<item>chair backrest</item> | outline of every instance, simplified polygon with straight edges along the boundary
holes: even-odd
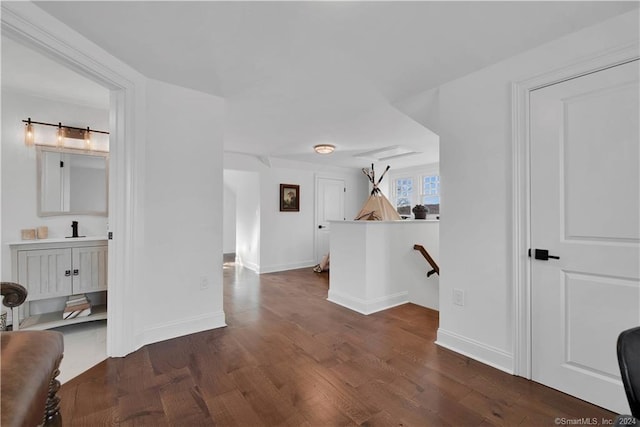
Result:
[[[21,285],[17,283],[9,282],[0,282],[0,293],[4,298],[2,304],[12,309],[20,305],[24,302],[26,298],[28,293],[26,288]]]
[[[636,418],[640,419],[640,327],[636,327],[622,332],[618,337],[617,346],[617,355],[622,379],[632,415]]]

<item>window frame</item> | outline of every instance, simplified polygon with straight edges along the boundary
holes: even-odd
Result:
[[[397,209],[397,201],[398,197],[396,181],[400,179],[409,179],[413,180],[413,188],[411,196],[411,207],[422,203],[424,194],[423,179],[428,176],[439,176],[439,182],[438,195],[442,201],[441,186],[442,181],[439,171],[439,165],[438,163],[418,167],[402,169],[395,171],[390,171],[389,182],[391,187],[389,192],[392,205]],[[429,213],[426,219],[439,219],[439,213]],[[412,212],[409,218],[415,218]]]

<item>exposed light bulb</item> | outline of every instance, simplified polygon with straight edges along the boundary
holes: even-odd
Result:
[[[35,139],[34,138],[34,132],[33,125],[30,118],[29,117],[26,125],[25,128],[25,145],[28,147],[32,147],[34,144]]]
[[[84,134],[85,148],[90,149],[92,148],[91,135],[90,129],[88,126]]]
[[[57,143],[58,147],[62,147],[64,143],[64,130],[60,122],[58,126],[57,137]]]

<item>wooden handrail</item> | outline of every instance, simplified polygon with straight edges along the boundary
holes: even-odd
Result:
[[[427,277],[429,277],[433,274],[435,273],[439,275],[439,267],[437,264],[422,245],[414,244],[414,245],[413,249],[419,251],[423,256],[432,268],[432,270],[427,273]]]

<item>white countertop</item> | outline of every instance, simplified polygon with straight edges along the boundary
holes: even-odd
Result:
[[[87,237],[70,238],[72,237],[67,238],[63,237],[59,238],[37,239],[31,240],[25,240],[7,243],[11,246],[26,245],[40,244],[51,243],[62,243],[83,242],[104,241],[108,240],[106,236],[85,236]]]
[[[409,219],[404,220],[382,221],[377,221],[373,220],[369,221],[365,220],[333,220],[327,221],[332,224],[338,224],[342,223],[353,224],[398,224],[419,223],[417,224],[424,223],[437,223],[440,221],[436,219],[427,219],[421,220]]]

